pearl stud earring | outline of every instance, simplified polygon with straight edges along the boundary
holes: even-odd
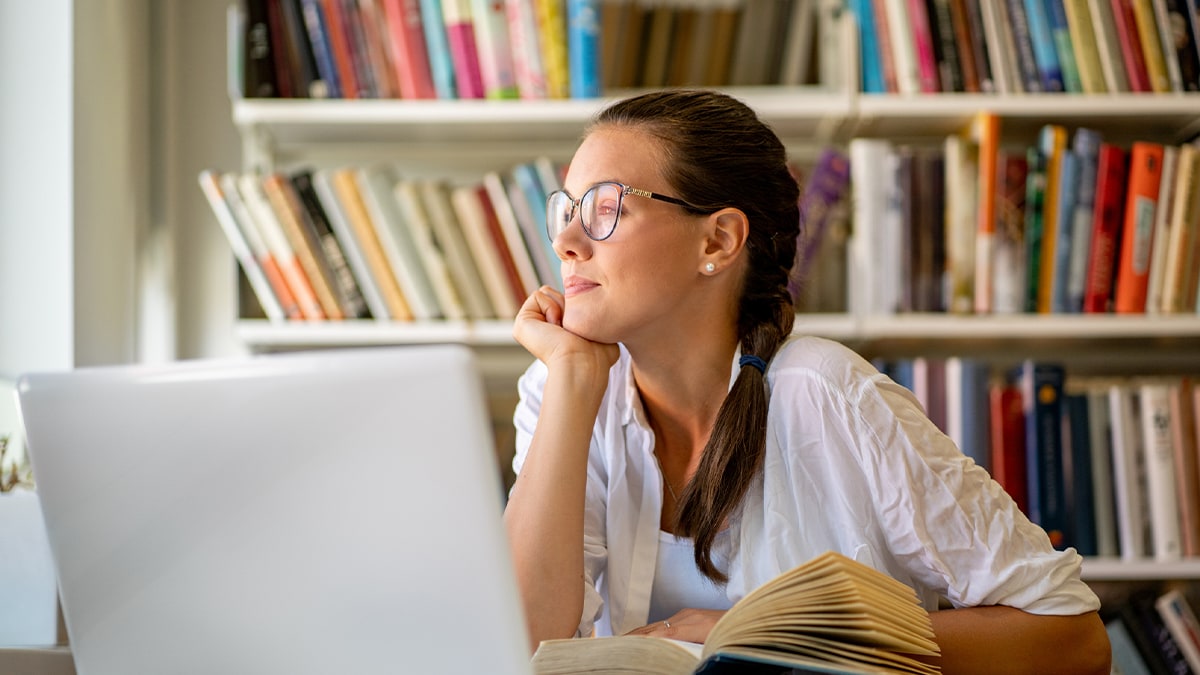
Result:
[[[716,267],[715,263],[709,262],[705,264],[705,268],[706,272],[711,273],[715,271]]]

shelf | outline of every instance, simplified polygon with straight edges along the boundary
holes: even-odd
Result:
[[[1151,559],[1128,560],[1112,557],[1096,558],[1084,558],[1082,572],[1082,578],[1086,581],[1135,581],[1158,580],[1181,580],[1200,579],[1200,558],[1191,558],[1173,561],[1159,561]]]

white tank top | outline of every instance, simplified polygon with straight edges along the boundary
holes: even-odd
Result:
[[[732,603],[727,599],[725,584],[717,584],[701,574],[694,562],[694,541],[689,538],[680,538],[671,533],[659,530],[659,546],[652,589],[648,623],[666,620],[683,608],[714,609],[728,609]],[[713,559],[719,569],[726,569],[729,532],[727,528],[718,534],[713,544]]]

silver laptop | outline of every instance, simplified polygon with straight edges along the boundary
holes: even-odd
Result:
[[[502,487],[480,377],[469,349],[438,346],[327,351],[25,375],[18,383],[18,400],[59,579],[67,630],[79,674],[184,673],[530,673],[527,638],[502,525]]]

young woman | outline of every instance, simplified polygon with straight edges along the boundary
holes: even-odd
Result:
[[[837,342],[792,335],[794,310],[787,287],[798,231],[798,186],[787,169],[784,149],[775,134],[738,100],[716,92],[675,90],[645,94],[618,102],[600,113],[571,161],[564,188],[548,200],[548,227],[561,263],[564,290],[542,287],[524,303],[513,334],[537,359],[520,381],[514,485],[505,516],[532,640],[632,632],[702,642],[723,611],[754,587],[829,549],[875,567],[915,588],[931,613],[944,672],[1108,673],[1110,651],[1095,596],[1079,577],[1081,559],[1073,550],[1058,552],[997,485],[928,420],[915,398]],[[935,612],[941,596],[956,608]]]

